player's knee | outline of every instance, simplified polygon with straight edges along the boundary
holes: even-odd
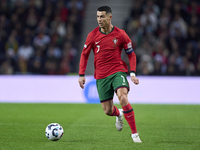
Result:
[[[122,106],[126,105],[128,101],[127,94],[128,92],[126,88],[121,88],[117,90],[117,94],[119,101]]]
[[[128,100],[127,95],[126,94],[122,94],[118,97],[121,105],[127,104]]]

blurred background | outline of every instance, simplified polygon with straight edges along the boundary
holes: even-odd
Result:
[[[78,65],[81,52],[88,33],[98,26],[96,20],[96,11],[99,6],[108,5],[113,9],[113,15],[112,24],[125,30],[132,40],[134,49],[137,56],[137,74],[145,76],[200,76],[200,1],[194,0],[128,0],[124,1],[120,0],[103,0],[99,1],[95,0],[0,0],[0,75],[17,75],[21,74],[26,75],[65,75],[78,74]],[[86,72],[89,76],[93,74],[93,59],[91,54]],[[126,63],[128,64],[128,57],[122,56]]]

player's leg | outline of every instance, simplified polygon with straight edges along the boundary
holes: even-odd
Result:
[[[116,106],[113,105],[113,101],[111,98],[111,100],[103,102],[101,102],[102,107],[106,115],[107,114],[109,116],[119,116],[119,111]]]
[[[115,91],[118,97],[120,104],[121,105],[123,109],[124,117],[127,121],[129,125],[132,132],[132,137],[134,142],[141,142],[141,140],[139,138],[136,127],[135,118],[134,112],[133,109],[128,100],[128,96],[129,86],[125,73],[119,73],[116,77],[114,82],[113,82],[115,89]],[[135,136],[137,135],[137,137],[135,140]]]
[[[123,127],[123,111],[122,109],[118,109],[117,107],[113,105],[113,100],[108,100],[110,101],[102,102],[101,103],[102,107],[106,115],[107,114],[109,116],[116,116],[116,120],[115,124],[118,131],[121,131]]]
[[[132,107],[129,102],[127,97],[128,91],[126,87],[121,87],[123,88],[118,88],[117,91],[117,95],[121,106],[122,106],[125,119],[126,119],[131,129],[132,133],[132,134],[137,133],[136,125],[135,121],[134,112]]]
[[[112,98],[111,100],[103,102],[101,102],[102,107],[105,113],[105,114],[110,115],[113,113],[113,108],[112,110],[113,104]]]
[[[118,88],[117,90],[117,94],[120,104],[121,105],[123,109],[124,117],[127,121],[131,129],[132,133],[132,138],[134,142],[140,143],[143,141],[141,141],[137,132],[135,120],[135,117],[133,109],[128,100],[127,95],[128,91],[127,88]]]
[[[100,79],[96,80],[97,89],[100,101],[103,109],[105,113],[106,114],[110,116],[119,116],[120,114],[120,113],[116,106],[113,105],[113,101],[114,91],[111,84],[112,82],[112,76],[109,76],[109,77],[102,79]]]

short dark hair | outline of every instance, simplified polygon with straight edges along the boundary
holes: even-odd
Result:
[[[112,13],[112,11],[110,7],[108,6],[102,6],[98,8],[98,11],[106,11],[106,14],[109,13],[113,14]]]

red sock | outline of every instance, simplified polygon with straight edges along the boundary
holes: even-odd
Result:
[[[131,129],[132,133],[132,134],[137,133],[137,131],[135,121],[134,112],[132,106],[129,104],[131,103],[127,104],[127,105],[122,107],[123,109],[124,116],[128,123]]]
[[[113,111],[111,115],[109,116],[119,116],[120,114],[120,113],[117,107],[113,105]]]

